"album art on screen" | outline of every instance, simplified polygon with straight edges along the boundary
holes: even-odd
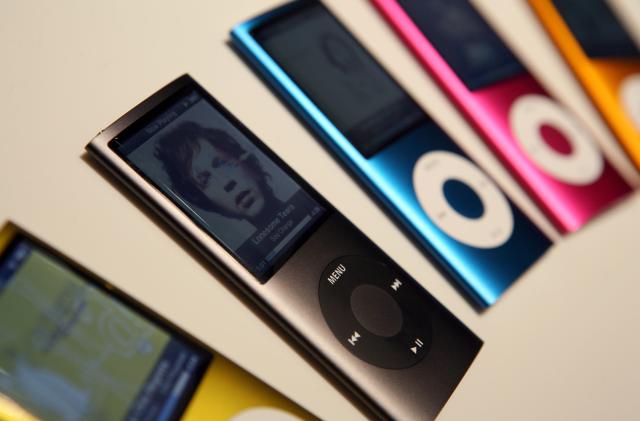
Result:
[[[205,100],[196,92],[191,92],[175,105],[160,115],[117,147],[117,151],[141,173],[193,218],[200,226],[234,253],[251,271],[265,279],[285,252],[288,245],[302,234],[320,215],[323,209],[297,183],[278,167],[243,134],[226,120]]]

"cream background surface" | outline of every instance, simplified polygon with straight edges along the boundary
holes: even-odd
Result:
[[[640,196],[636,193],[574,235],[564,238],[492,308],[479,316],[323,148],[227,45],[230,26],[280,3],[273,0],[96,2],[61,0],[57,2],[0,0],[0,99],[0,220],[12,219],[147,304],[324,419],[360,419],[364,416],[285,340],[212,272],[208,271],[186,248],[110,178],[106,178],[83,159],[83,147],[98,131],[172,79],[187,71],[485,341],[485,346],[440,416],[440,420],[636,419],[640,410],[637,391],[640,376],[638,327],[640,323],[640,284],[637,279],[640,230]],[[474,157],[547,233],[558,239],[557,234],[428,77],[372,7],[364,0],[329,0],[327,4],[421,104]],[[481,0],[475,2],[550,91],[560,96],[590,127],[614,164],[637,186],[640,180],[522,0]]]

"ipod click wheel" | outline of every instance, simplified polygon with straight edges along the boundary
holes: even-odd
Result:
[[[538,168],[556,179],[571,185],[590,185],[600,178],[603,172],[605,163],[603,155],[588,132],[576,118],[564,108],[548,97],[541,95],[528,94],[520,97],[513,103],[509,114],[510,124],[518,144],[530,159]]]
[[[414,167],[413,184],[420,204],[430,219],[436,223],[439,228],[458,241],[474,247],[490,249],[503,245],[512,235],[514,227],[514,220],[510,205],[503,193],[475,164],[458,154],[442,151],[433,151],[421,156]]]
[[[515,145],[526,161],[521,161],[521,172],[525,173],[527,168],[533,167],[536,171],[528,172],[529,183],[537,188],[543,203],[552,219],[562,233],[575,231],[630,192],[631,188],[606,159],[589,130],[573,113],[545,94],[539,93],[526,93],[519,96],[512,102],[508,114],[508,121]],[[518,154],[512,154],[515,163]]]
[[[333,333],[347,350],[362,360],[379,367],[391,369],[401,369],[410,367],[422,360],[429,350],[432,339],[429,310],[416,301],[415,296],[420,293],[419,288],[414,282],[407,282],[403,277],[393,274],[389,268],[376,260],[359,256],[346,256],[330,262],[322,275],[319,290],[319,298],[323,315]]]

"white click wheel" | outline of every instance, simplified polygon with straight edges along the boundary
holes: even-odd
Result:
[[[233,416],[229,421],[301,421],[301,419],[289,413],[279,409],[267,407],[255,407],[243,411]]]
[[[554,178],[568,184],[579,185],[588,185],[598,180],[604,169],[605,164],[603,155],[586,129],[569,111],[548,97],[536,94],[521,95],[510,108],[509,122],[515,138],[521,148],[537,167]]]
[[[455,153],[444,151],[434,151],[422,155],[418,160],[413,171],[413,184],[419,203],[432,221],[443,231],[451,237],[465,244],[480,248],[495,248],[505,243],[512,235],[514,220],[511,208],[505,196],[488,176],[469,160]],[[470,199],[479,201],[480,212],[472,216],[463,214],[452,200],[457,198],[445,196],[445,183],[451,181],[465,185],[471,195]],[[456,199],[464,201],[466,197],[459,197]]]
[[[640,74],[635,74],[625,78],[622,82],[620,86],[619,94],[621,102],[628,116],[630,117],[634,124],[636,129],[640,131]]]

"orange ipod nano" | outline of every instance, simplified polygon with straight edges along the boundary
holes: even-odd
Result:
[[[577,78],[637,168],[640,169],[640,51],[621,23],[605,0],[528,0],[530,4],[553,41],[572,69]]]

